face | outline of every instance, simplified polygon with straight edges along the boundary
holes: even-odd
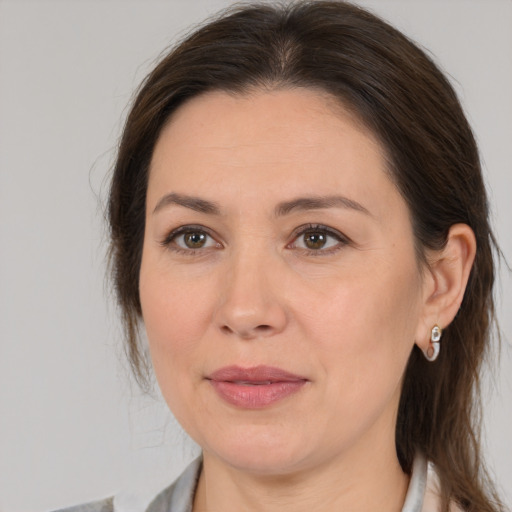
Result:
[[[285,473],[313,468],[386,447],[394,451],[394,431],[402,376],[422,317],[423,306],[421,273],[416,259],[411,224],[406,205],[387,174],[383,149],[373,136],[332,99],[312,90],[298,89],[235,95],[215,91],[193,99],[177,110],[159,138],[151,162],[147,196],[146,227],[140,277],[140,296],[153,364],[163,395],[179,422],[202,447],[205,455],[236,468],[259,473]]]

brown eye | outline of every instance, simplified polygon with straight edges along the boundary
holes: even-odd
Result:
[[[350,240],[338,231],[326,226],[318,225],[307,225],[296,231],[296,237],[288,247],[289,248],[302,250],[307,252],[311,255],[327,255],[335,252],[350,243]]]
[[[207,239],[207,234],[200,232],[187,232],[183,234],[183,241],[186,247],[192,249],[198,249],[203,247],[206,243]]]
[[[190,226],[182,226],[170,233],[165,240],[162,241],[162,245],[171,250],[175,250],[179,252],[188,252],[192,254],[199,250],[204,250],[223,247],[207,232],[200,227]]]
[[[308,249],[313,250],[317,250],[322,249],[325,245],[327,241],[327,237],[325,233],[317,232],[308,232],[303,235],[304,239],[304,244]]]

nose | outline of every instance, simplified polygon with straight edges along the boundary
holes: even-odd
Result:
[[[222,283],[218,306],[215,313],[217,325],[223,333],[247,340],[252,339],[270,337],[283,331],[288,321],[283,298],[283,290],[279,277],[278,261],[271,262],[271,258],[265,258],[254,255],[244,257],[240,256],[226,263],[227,268],[222,277]]]

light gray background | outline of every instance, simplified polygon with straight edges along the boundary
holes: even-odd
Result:
[[[192,24],[231,2],[219,0],[124,1],[0,0],[0,511],[41,511],[108,495],[122,489],[158,489],[176,476],[195,450],[168,415],[161,400],[142,396],[129,382],[119,343],[119,324],[104,284],[105,236],[99,197],[105,197],[105,182],[130,95],[165,46]],[[508,0],[367,0],[358,2],[372,8],[432,51],[440,65],[449,72],[466,108],[480,144],[492,201],[496,230],[506,256],[512,261],[512,201],[512,2]],[[511,340],[512,278],[503,272],[499,313],[505,338],[500,374],[493,377],[501,392],[486,393],[486,449],[491,467],[510,503],[512,496],[512,380]]]

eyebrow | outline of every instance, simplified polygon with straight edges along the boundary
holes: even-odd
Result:
[[[220,208],[217,203],[200,198],[176,193],[169,193],[161,198],[158,202],[153,211],[153,215],[165,207],[172,205],[178,205],[201,213],[213,215],[220,215]]]
[[[337,195],[330,196],[302,197],[289,201],[278,204],[275,210],[275,216],[283,216],[297,210],[302,211],[331,208],[336,207],[354,210],[365,214],[371,216],[371,213],[363,205],[358,202],[343,196]]]
[[[279,203],[275,208],[274,213],[276,217],[285,216],[295,211],[304,211],[337,207],[354,210],[371,216],[371,213],[362,205],[356,201],[340,195],[335,195],[331,196],[323,196],[301,197],[288,201]],[[162,197],[158,202],[153,211],[153,214],[170,205],[178,205],[204,214],[217,215],[221,215],[221,209],[217,203],[197,197],[175,193],[169,193]]]

